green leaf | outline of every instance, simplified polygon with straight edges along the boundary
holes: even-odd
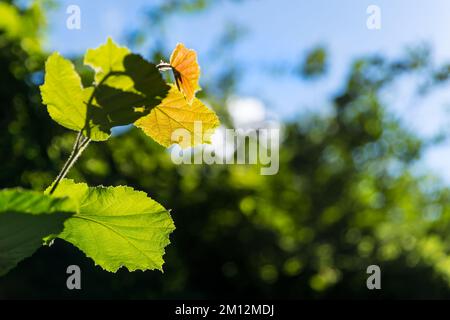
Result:
[[[107,81],[102,81],[96,88],[94,95],[95,99],[94,103],[97,108],[92,108],[92,115],[93,123],[98,125],[109,132],[109,129],[115,126],[127,125],[134,122],[142,117],[147,115],[155,106],[159,105],[161,101],[167,94],[170,88],[163,80],[155,65],[148,62],[139,55],[129,54],[123,58],[123,65],[120,66],[119,71],[112,70],[112,75],[108,76]]]
[[[84,64],[93,68],[96,72],[95,76],[95,80],[97,84],[101,83],[104,78],[108,73],[113,72],[122,72],[125,70],[124,63],[124,58],[131,53],[128,48],[119,46],[110,38],[108,38],[107,42],[97,48],[87,50],[84,59]],[[128,81],[128,86],[132,86],[131,80],[124,78],[115,79],[115,80],[110,79],[109,82],[111,84],[119,80],[124,81]],[[118,85],[123,87],[123,83]]]
[[[47,60],[46,67],[45,83],[41,87],[43,103],[47,105],[50,116],[57,122],[67,128],[77,131],[82,131],[84,135],[95,141],[107,140],[111,133],[111,128],[117,126],[128,125],[145,116],[168,94],[169,87],[164,81],[160,73],[154,64],[150,63],[138,55],[130,53],[127,48],[116,45],[112,40],[108,39],[107,43],[95,49],[89,49],[85,56],[84,63],[95,70],[95,86],[83,88],[80,77],[69,60],[65,59],[57,53],[52,54]]]
[[[67,128],[78,131],[82,129],[85,124],[86,106],[84,102],[83,89],[80,78],[73,65],[70,61],[62,57],[59,53],[55,52],[48,59],[45,66],[46,71],[44,84],[40,87],[43,100],[43,103],[47,105],[48,111],[51,117],[56,121]]]
[[[59,234],[63,229],[63,222],[74,213],[76,207],[73,201],[66,198],[57,198],[37,192],[18,189],[6,189],[0,191],[0,276],[6,274],[9,270],[13,268],[23,259],[30,256],[43,244],[43,240],[51,235]]]
[[[90,124],[86,122],[87,110],[87,103],[89,99],[89,94],[93,91],[87,91],[82,87],[81,80],[72,63],[56,52],[51,55],[47,60],[45,68],[46,71],[44,84],[40,87],[43,103],[46,105],[51,118],[63,126],[76,131],[80,131],[87,127],[89,132],[88,136],[95,141],[100,141],[108,139],[110,133],[99,130],[99,125]]]
[[[139,55],[133,54],[125,47],[120,47],[109,37],[107,42],[95,49],[89,49],[86,53],[84,60],[84,64],[95,70],[95,80],[98,86],[105,86],[120,90],[115,94],[122,92],[135,93],[143,98],[142,105],[149,107],[157,105],[167,94],[169,87],[164,81],[155,64],[151,63],[147,61]]]
[[[122,186],[114,187],[89,187],[83,183],[75,183],[71,180],[64,179],[53,194],[57,196],[69,196],[77,202],[79,207],[79,212],[66,221],[64,231],[58,236],[76,246],[95,262],[107,271],[115,272],[124,265],[129,271],[156,269],[162,270],[164,249],[170,243],[169,235],[175,228],[169,213],[165,208],[147,196],[144,192],[136,191],[129,187]]]

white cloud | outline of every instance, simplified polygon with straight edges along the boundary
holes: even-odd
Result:
[[[266,109],[263,103],[259,100],[255,98],[249,97],[234,97],[227,100],[227,107],[229,112],[231,116],[235,127],[237,128],[252,127],[257,126],[261,123],[266,119]]]

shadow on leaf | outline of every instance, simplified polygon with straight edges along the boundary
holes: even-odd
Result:
[[[150,111],[160,103],[163,98],[167,95],[170,88],[163,79],[160,73],[154,64],[148,62],[139,55],[133,54],[125,56],[123,62],[124,70],[117,72],[110,72],[103,79],[93,90],[90,98],[87,102],[87,112],[86,123],[84,131],[86,136],[90,137],[90,131],[92,127],[97,127],[104,133],[109,135],[112,127],[127,125],[133,123],[140,118],[150,113]]]

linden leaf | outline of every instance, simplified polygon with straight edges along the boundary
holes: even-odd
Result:
[[[124,63],[124,58],[131,53],[128,48],[119,46],[110,38],[108,38],[107,42],[95,49],[88,49],[85,55],[84,60],[84,64],[92,68],[96,71],[95,78],[96,83],[100,83],[107,74],[111,72],[120,72],[125,70]],[[128,86],[132,85],[131,80],[126,78],[122,78],[118,81],[128,81]],[[110,83],[115,81],[113,80],[109,80]],[[117,83],[118,79],[115,80]]]
[[[6,274],[9,270],[13,268],[23,259],[30,256],[43,244],[44,238],[60,233],[63,229],[63,222],[74,213],[76,209],[75,205],[69,198],[57,198],[37,192],[33,191],[17,189],[6,189],[0,191],[0,276]]]
[[[135,125],[140,128],[148,135],[163,146],[168,147],[174,143],[178,143],[183,148],[205,143],[210,143],[210,139],[216,127],[220,125],[219,119],[215,113],[204,105],[199,99],[194,98],[192,105],[189,105],[182,93],[179,92],[175,86],[171,85],[171,88],[167,96],[162,100],[161,104],[156,107],[146,116],[135,122]],[[183,132],[176,131],[181,128]]]
[[[144,193],[125,186],[111,187],[89,187],[83,183],[75,183],[71,180],[64,179],[53,194],[57,196],[69,196],[78,203],[78,213],[74,215],[65,222],[64,231],[58,236],[76,246],[95,262],[107,271],[115,272],[124,265],[129,271],[139,270],[162,269],[165,247],[170,243],[169,234],[176,229],[168,211],[158,203],[150,198]]]
[[[62,57],[59,53],[55,52],[47,59],[45,68],[46,70],[44,84],[40,86],[43,103],[47,105],[48,111],[51,117],[56,121],[67,128],[78,131],[82,129],[85,124],[86,105],[83,102],[83,89],[80,78],[73,65],[70,61]]]
[[[190,105],[193,101],[196,93],[200,89],[199,82],[200,73],[200,69],[199,65],[197,61],[197,55],[195,51],[191,49],[187,49],[184,44],[178,43],[176,47],[172,53],[170,59],[170,64],[174,73],[176,84],[178,88],[185,96]]]
[[[98,126],[90,126],[86,123],[87,111],[87,102],[89,98],[86,94],[86,90],[82,86],[80,77],[76,71],[73,64],[56,52],[51,55],[47,60],[45,68],[45,82],[40,87],[43,103],[47,105],[47,109],[51,118],[66,128],[77,131],[82,131],[87,127],[89,132],[88,136],[95,141],[100,141],[108,139],[109,134],[100,130]]]
[[[159,104],[167,94],[169,87],[163,80],[161,75],[155,65],[147,61],[139,55],[133,54],[125,47],[121,47],[115,44],[110,37],[106,43],[95,49],[89,49],[85,56],[84,63],[92,68],[96,71],[95,78],[97,85],[94,92],[94,99],[92,103],[94,107],[90,109],[90,117],[95,125],[98,125],[104,132],[110,132],[110,128],[117,126],[127,125],[148,114],[152,108]]]

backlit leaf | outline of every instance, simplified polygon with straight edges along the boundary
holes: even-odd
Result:
[[[54,53],[47,59],[45,70],[45,82],[40,88],[43,101],[52,119],[65,127],[76,131],[80,131],[87,127],[89,128],[89,136],[92,140],[99,141],[108,139],[109,135],[108,133],[100,130],[98,126],[90,125],[86,123],[88,95],[86,95],[87,89],[82,88],[81,80],[72,63],[68,60],[64,58],[58,53]]]
[[[159,104],[166,95],[170,87],[163,80],[155,65],[147,61],[139,55],[133,54],[126,48],[118,46],[110,37],[106,43],[95,49],[89,49],[85,56],[84,63],[92,68],[96,71],[95,78],[97,85],[94,94],[93,105],[98,108],[91,108],[90,117],[95,125],[97,125],[104,131],[109,133],[112,127],[117,126],[127,125],[148,114],[152,108]]]
[[[95,81],[99,84],[106,75],[111,72],[120,72],[125,70],[124,63],[124,58],[131,53],[128,48],[119,46],[110,38],[108,38],[107,42],[97,48],[93,49],[88,49],[85,55],[84,60],[84,64],[93,68],[96,72],[95,77]],[[128,86],[131,86],[131,80],[128,80]],[[109,80],[111,85],[114,80]]]
[[[210,139],[215,128],[219,126],[219,120],[216,114],[208,108],[198,99],[194,98],[192,105],[189,105],[182,93],[181,94],[173,84],[166,98],[146,116],[138,120],[135,125],[140,128],[148,135],[163,146],[168,147],[174,143],[178,143],[183,148],[205,143],[210,143]],[[173,134],[179,129],[190,135],[190,139],[182,139],[180,142],[180,137],[177,133],[173,138]],[[172,140],[176,138],[179,140]]]
[[[173,69],[174,74],[177,87],[185,96],[190,105],[194,101],[195,93],[200,90],[199,81],[200,73],[200,69],[199,65],[197,61],[197,55],[195,51],[191,49],[187,49],[184,44],[178,43],[176,47],[172,53],[170,59],[170,64]]]
[[[55,196],[69,196],[77,202],[79,207],[78,213],[73,216],[66,221],[64,231],[58,236],[71,243],[80,249],[97,264],[106,270],[114,272],[124,265],[129,271],[156,269],[162,270],[164,249],[170,243],[169,235],[175,228],[169,212],[163,207],[144,193],[125,186],[111,187],[89,187],[83,183],[75,183],[70,180],[63,180],[54,193]]]

